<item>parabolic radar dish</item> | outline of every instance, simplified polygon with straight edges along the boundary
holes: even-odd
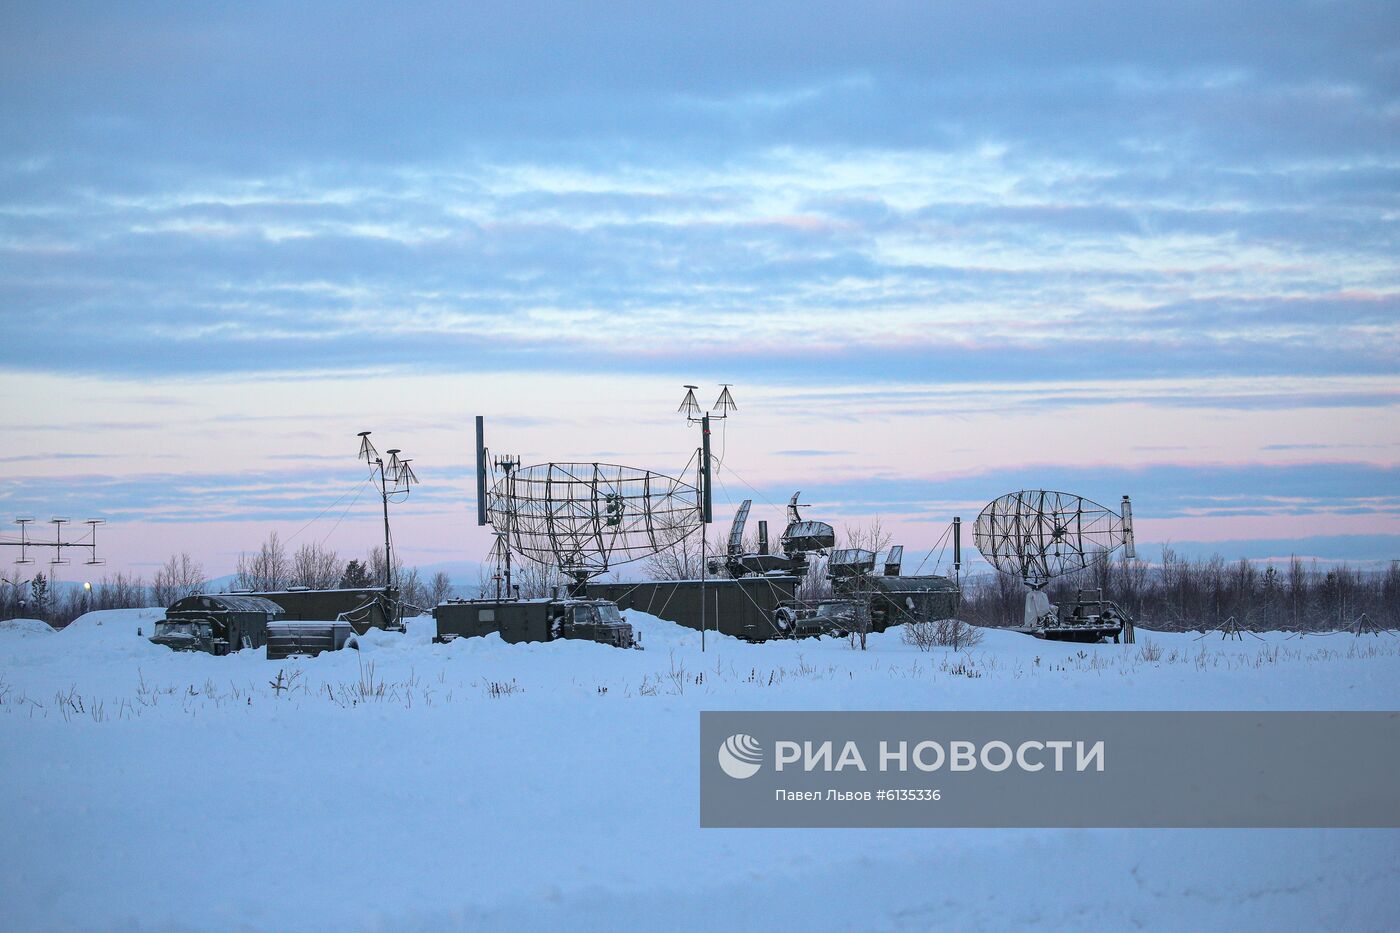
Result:
[[[700,489],[682,480],[642,469],[610,464],[566,462],[549,462],[513,469],[493,485],[488,498],[488,517],[492,526],[506,537],[510,549],[534,561],[584,579],[616,565],[640,559],[677,544],[700,528],[702,519]]]
[[[1118,547],[1125,546],[1129,557],[1133,556],[1132,517],[1128,497],[1124,497],[1122,515],[1090,500],[1067,493],[1041,490],[1023,490],[1001,496],[987,505],[976,519],[974,535],[977,548],[992,565],[1004,573],[1019,576],[1030,586],[1037,588],[1056,576],[1086,568],[1107,557]]]

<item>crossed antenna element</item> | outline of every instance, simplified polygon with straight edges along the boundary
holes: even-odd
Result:
[[[388,449],[389,461],[385,462],[370,439],[371,431],[358,432],[361,440],[359,457],[372,467],[378,467],[381,488],[390,496],[401,496],[396,501],[400,501],[409,494],[411,486],[416,485],[419,481],[411,466],[412,458],[400,458],[401,449],[395,448]]]
[[[698,423],[707,417],[713,420],[727,418],[729,414],[738,410],[730,391],[732,384],[721,383],[721,392],[708,413],[702,410],[694,394],[698,386],[688,384],[683,386],[687,391],[677,411],[685,413],[688,423]]]
[[[29,515],[14,519],[20,527],[20,541],[0,541],[0,546],[9,546],[21,548],[17,564],[32,564],[36,562],[29,554],[29,549],[40,548],[52,549],[55,553],[49,563],[53,565],[65,565],[72,562],[64,556],[64,550],[77,548],[88,550],[88,559],[83,562],[87,565],[102,565],[106,561],[97,557],[96,527],[106,522],[101,519],[88,519],[81,523],[88,525],[90,530],[84,540],[64,541],[62,537],[63,526],[70,523],[70,519],[63,517],[53,517],[48,522],[54,526],[54,538],[50,540],[37,540],[29,537],[28,527],[37,520]]]

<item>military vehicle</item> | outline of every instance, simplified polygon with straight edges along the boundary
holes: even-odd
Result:
[[[624,620],[615,603],[602,599],[573,598],[543,599],[452,599],[439,604],[432,613],[438,630],[434,641],[444,643],[463,637],[484,636],[497,631],[507,643],[545,642],[563,639],[586,640],[621,648],[640,648],[631,625]]]
[[[828,636],[846,637],[854,627],[859,606],[856,600],[844,598],[822,599],[812,608],[802,607],[794,602],[779,607],[773,614],[773,627],[777,636],[795,638]]]
[[[304,620],[289,617],[281,605],[264,597],[245,594],[200,594],[182,598],[167,609],[165,618],[157,621],[150,641],[177,651],[198,651],[222,656],[243,649],[265,648],[268,659],[281,659],[297,655],[310,656],[347,647],[359,648],[351,622],[344,620]]]
[[[281,606],[265,598],[235,594],[201,595],[183,597],[168,608],[165,618],[156,622],[155,631],[149,640],[177,651],[200,651],[222,656],[246,648],[261,648],[266,640],[268,626],[284,617]]]
[[[1031,595],[1038,598],[1028,599],[1024,624],[1014,630],[1048,640],[1087,643],[1106,641],[1131,643],[1135,641],[1134,619],[1114,602],[1103,597],[1102,589],[1086,590],[1080,589],[1072,605],[1052,605],[1047,595],[1040,591],[1032,591]]]

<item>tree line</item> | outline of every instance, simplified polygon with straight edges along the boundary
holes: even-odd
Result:
[[[171,556],[155,573],[149,583],[141,575],[118,572],[93,583],[90,590],[78,585],[61,586],[43,571],[26,580],[15,570],[0,574],[0,620],[19,617],[40,618],[59,628],[86,612],[109,609],[167,607],[183,597],[210,591],[203,565],[186,553]],[[364,559],[343,559],[337,552],[318,543],[308,543],[290,552],[274,531],[256,552],[240,554],[233,581],[221,590],[274,591],[303,586],[311,589],[360,588],[383,585],[386,574],[384,548],[375,546]],[[397,556],[393,559],[394,577],[402,600],[413,608],[427,610],[451,594],[453,587],[450,577],[441,570],[426,578],[417,568],[406,568]]]
[[[1124,559],[1100,561],[1079,572],[1056,579],[1046,589],[1053,603],[1071,606],[1080,592],[1093,596],[1098,591],[1128,612],[1139,625],[1161,631],[1212,629],[1233,616],[1240,625],[1260,630],[1329,631],[1351,627],[1363,614],[1383,628],[1400,628],[1400,560],[1380,570],[1356,568],[1344,563],[1326,567],[1295,557],[1282,564],[1260,564],[1241,559],[1233,563],[1218,555],[1196,559],[1189,558],[1165,546],[1160,564]],[[1022,625],[1025,588],[1018,578],[995,572],[964,581],[961,616],[975,624],[998,627]]]

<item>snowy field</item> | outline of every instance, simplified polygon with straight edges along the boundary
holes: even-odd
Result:
[[[864,654],[834,640],[751,645],[711,635],[702,654],[699,634],[629,611],[647,651],[625,651],[576,642],[511,646],[494,637],[431,645],[432,621],[412,623],[408,636],[373,633],[354,651],[281,662],[251,651],[225,658],[174,653],[146,642],[159,609],[91,613],[57,634],[40,623],[0,622],[0,834],[0,926],[7,930],[82,929],[166,930],[723,929],[1300,929],[1375,930],[1400,928],[1400,831],[702,830],[698,829],[698,711],[706,709],[1358,709],[1400,709],[1400,638],[1340,636],[1232,640],[1140,632],[1138,645],[1067,646],[994,630],[969,652],[922,652],[901,642],[898,630],[874,637]]]

